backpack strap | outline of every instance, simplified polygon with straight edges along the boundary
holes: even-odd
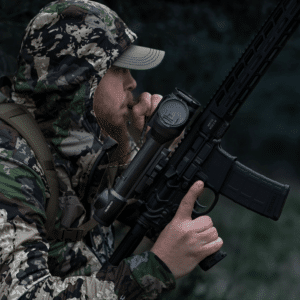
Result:
[[[64,240],[77,241],[82,240],[86,233],[98,224],[93,218],[78,228],[62,229],[55,229],[54,226],[59,207],[58,202],[59,191],[56,171],[54,167],[53,157],[43,134],[36,121],[25,107],[15,103],[2,103],[0,106],[0,119],[2,119],[19,132],[21,136],[25,139],[33,150],[44,171],[49,186],[50,194],[50,198],[46,210],[46,214],[47,218],[45,226],[47,233],[47,239],[52,240]]]
[[[35,120],[27,110],[22,106],[15,103],[3,103],[0,107],[0,118],[2,119],[18,131],[22,137],[26,140],[33,150],[44,171],[49,187],[51,197],[46,211],[47,219],[45,226],[48,234],[53,229],[58,209],[58,198],[59,192],[57,179],[52,156],[45,139]]]

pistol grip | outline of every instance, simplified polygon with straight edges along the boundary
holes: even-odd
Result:
[[[220,261],[227,256],[227,253],[223,251],[219,250],[218,251],[210,255],[204,259],[199,263],[199,266],[205,271],[209,270],[211,268]]]

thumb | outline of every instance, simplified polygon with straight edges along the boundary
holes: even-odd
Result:
[[[199,180],[194,183],[186,194],[182,200],[174,217],[174,218],[181,219],[185,219],[191,220],[191,217],[195,202],[197,199],[202,193],[204,188],[204,184],[203,181]]]

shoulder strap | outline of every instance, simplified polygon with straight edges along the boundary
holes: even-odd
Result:
[[[45,139],[35,120],[27,110],[22,106],[15,103],[2,103],[0,106],[0,118],[2,119],[18,131],[21,135],[26,140],[33,150],[44,171],[49,186],[51,198],[46,210],[47,219],[45,227],[46,227],[47,233],[51,232],[54,227],[54,225],[58,209],[58,198],[59,192],[57,179],[52,156]]]

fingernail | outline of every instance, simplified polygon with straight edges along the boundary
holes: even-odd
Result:
[[[201,186],[199,187],[203,187],[204,186],[204,182],[200,180],[199,179],[198,184]]]

